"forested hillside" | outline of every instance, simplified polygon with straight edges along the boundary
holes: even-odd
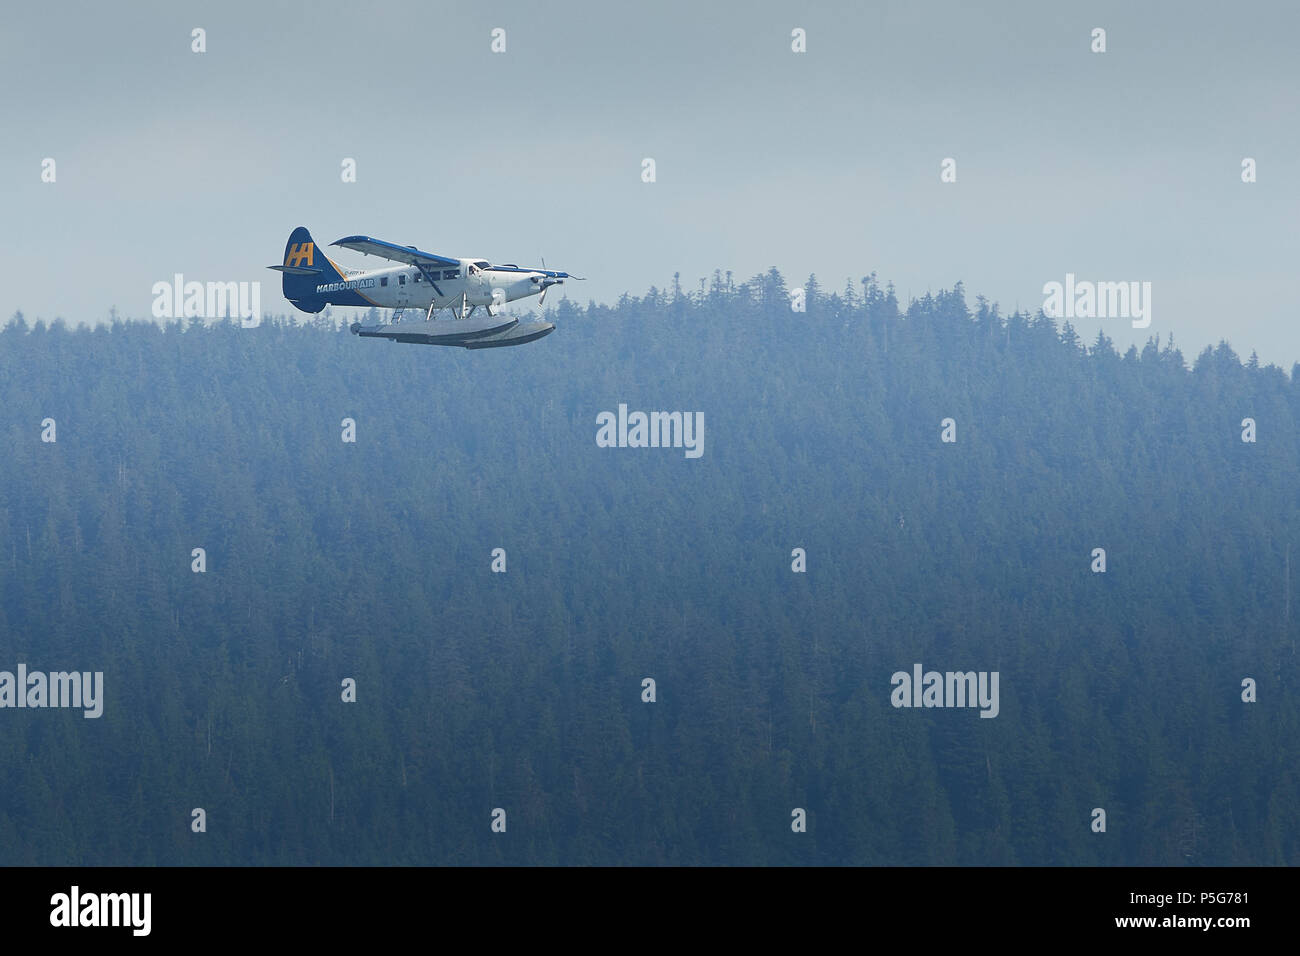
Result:
[[[119,323],[90,330],[12,320],[0,335],[0,669],[104,671],[104,716],[88,720],[77,710],[0,708],[0,864],[1294,864],[1300,861],[1300,710],[1297,706],[1300,552],[1300,374],[1241,361],[1226,343],[1189,361],[1163,340],[1122,356],[1040,316],[1004,315],[957,289],[901,307],[872,277],[831,296],[809,280],[807,312],[795,313],[776,270],[738,286],[719,276],[701,293],[659,292],[584,309],[560,300],[552,336],[526,347],[470,352],[357,339],[325,316],[310,324]],[[1000,672],[1000,711],[891,707],[892,673],[925,669]],[[672,448],[598,448],[597,415],[627,408],[704,413],[703,456]],[[793,809],[807,810],[807,833],[792,832]],[[1243,418],[1256,420],[1257,442],[1242,442]],[[807,572],[792,572],[793,549],[806,549]],[[206,833],[191,832],[193,809],[206,811]],[[506,810],[506,833],[491,831],[493,809]],[[494,548],[506,550],[507,572],[492,572]],[[1106,810],[1106,832],[1092,832],[1093,808]],[[956,442],[940,441],[943,419],[954,419]],[[356,679],[356,703],[342,701],[344,679]],[[1242,701],[1244,679],[1256,682],[1258,702]]]

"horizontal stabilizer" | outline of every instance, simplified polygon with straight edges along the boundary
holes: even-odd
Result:
[[[292,275],[318,275],[323,273],[323,269],[303,267],[282,265],[273,265],[266,268]]]

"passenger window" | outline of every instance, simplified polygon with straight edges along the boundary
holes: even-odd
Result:
[[[458,270],[454,269],[445,270],[443,274],[443,280],[450,280],[454,279],[458,277]]]
[[[399,275],[399,285],[406,285],[406,275]]]
[[[388,277],[381,277],[380,284],[386,287],[388,284]]]
[[[413,276],[413,280],[415,283],[419,283],[421,278],[420,274],[417,273],[417,274]]]

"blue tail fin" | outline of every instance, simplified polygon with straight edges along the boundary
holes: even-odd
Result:
[[[283,273],[282,287],[284,296],[298,309],[311,313],[320,312],[328,302],[328,297],[317,292],[320,285],[342,281],[343,277],[314,241],[306,227],[299,226],[292,231],[286,244],[282,265],[269,267]]]

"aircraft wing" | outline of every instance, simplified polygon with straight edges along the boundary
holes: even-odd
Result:
[[[333,245],[415,266],[460,266],[460,260],[423,252],[412,246],[403,246],[365,236],[348,236],[331,244]]]
[[[522,268],[514,264],[496,265],[495,264],[490,267],[494,271],[516,272],[523,273],[539,273],[544,276],[552,278],[572,278],[578,280],[584,280],[584,278],[564,272],[558,271],[551,271],[540,268]]]

